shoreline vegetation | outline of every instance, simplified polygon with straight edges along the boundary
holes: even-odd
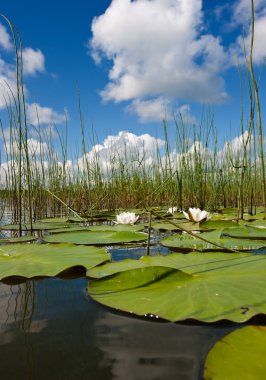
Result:
[[[115,152],[103,160],[96,148],[92,157],[89,153],[79,94],[78,95],[78,109],[80,121],[82,160],[77,153],[68,157],[73,148],[68,139],[67,117],[63,133],[56,128],[42,129],[40,125],[34,126],[28,124],[23,82],[23,70],[22,43],[19,34],[5,16],[1,15],[10,28],[13,38],[16,60],[16,91],[9,90],[9,97],[6,102],[9,125],[9,140],[6,139],[6,130],[0,119],[0,133],[3,143],[4,150],[1,154],[0,188],[3,214],[5,205],[12,211],[12,223],[31,223],[45,216],[66,215],[72,212],[79,217],[91,218],[101,210],[136,209],[146,210],[153,207],[176,207],[182,211],[190,207],[198,207],[213,212],[223,208],[238,208],[238,219],[243,219],[244,212],[254,215],[261,206],[266,214],[265,197],[265,173],[264,152],[265,148],[259,94],[259,86],[254,73],[252,58],[254,34],[254,6],[252,0],[252,37],[248,55],[245,50],[246,67],[239,67],[239,73],[241,92],[246,83],[250,99],[248,120],[244,120],[244,108],[242,100],[240,120],[241,135],[236,139],[225,144],[222,149],[218,149],[217,133],[214,110],[210,105],[204,108],[202,114],[202,118],[196,126],[183,115],[176,115],[174,119],[175,137],[174,141],[169,142],[167,120],[163,121],[165,144],[164,149],[158,145],[153,147],[153,157],[146,158],[145,148],[129,148],[125,145],[122,154]],[[38,143],[34,150],[31,143],[33,137]],[[95,142],[96,138],[92,131],[91,141]],[[56,145],[55,140],[60,141],[60,150]],[[38,120],[38,109],[36,104],[36,116]]]

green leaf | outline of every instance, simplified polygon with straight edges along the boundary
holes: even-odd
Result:
[[[236,227],[238,226],[237,222],[229,220],[211,220],[201,223],[201,226],[206,228],[207,229],[218,229],[232,227]]]
[[[224,229],[223,232],[224,235],[235,238],[246,239],[266,240],[266,230],[255,227],[249,226],[245,227],[243,227]]]
[[[44,218],[40,220],[39,219],[39,223],[46,223],[51,224],[52,222],[52,224],[56,223],[65,224],[69,223],[69,218],[67,217],[51,217],[47,218]],[[81,222],[81,219],[77,220],[80,222]]]
[[[254,227],[265,229],[266,227],[266,221],[264,220],[256,220],[252,222],[250,222],[246,225],[249,226],[256,226]]]
[[[135,232],[143,230],[145,227],[146,226],[142,224],[132,225],[126,225],[120,224],[112,226],[111,225],[107,225],[101,224],[103,225],[98,225],[88,226],[88,229],[92,231],[128,231]]]
[[[209,242],[207,242],[202,240],[196,237],[186,234],[178,235],[178,234],[162,239],[160,243],[164,246],[174,249],[177,249],[187,251],[195,250],[199,251],[228,250],[239,250],[239,251],[260,249],[266,246],[266,242],[258,240],[254,241],[245,239],[237,238],[232,238],[228,236],[223,236],[223,229],[213,231],[203,233],[199,236],[201,236]],[[224,248],[219,247],[212,243],[218,244]]]
[[[76,244],[97,245],[122,244],[132,242],[141,241],[145,241],[147,238],[147,234],[142,232],[120,231],[76,231],[72,232],[60,233],[42,237],[43,241],[53,243],[72,243]]]
[[[65,227],[69,227],[70,224],[64,223],[49,223],[51,224],[45,223],[33,223],[32,228],[34,230],[48,230]],[[0,225],[0,230],[19,231],[19,225],[17,224],[9,224],[1,226]],[[31,225],[29,224],[22,224],[21,226],[21,230],[24,231],[30,231],[31,227]]]
[[[77,266],[83,266],[86,270],[100,264],[110,259],[110,254],[105,251],[104,249],[95,247],[77,246],[69,244],[61,244],[57,245],[45,244],[17,244],[13,245],[0,246],[0,279],[12,276],[16,276],[29,278],[37,276],[54,276],[67,269]]]
[[[250,380],[254,379],[259,380],[264,380],[266,372],[266,363],[265,359],[266,353],[266,326],[248,326],[237,330],[229,334],[220,340],[209,352],[205,364],[204,378],[211,380],[222,380],[226,379],[241,380]]]
[[[164,256],[146,257],[139,260],[127,260],[117,263],[106,264],[88,272],[88,276],[100,277],[100,279],[90,281],[88,290],[93,299],[107,306],[139,315],[152,314],[170,321],[177,321],[191,319],[207,322],[212,322],[225,319],[237,322],[242,322],[246,321],[256,314],[266,313],[266,256],[262,255],[218,253],[209,253],[203,254],[191,253],[187,255],[175,254]]]
[[[0,243],[14,243],[31,242],[37,240],[37,237],[33,236],[22,236],[20,237],[11,237],[0,239]]]
[[[139,225],[114,225],[116,226],[108,225],[103,225],[83,226],[76,226],[63,228],[52,230],[49,231],[50,234],[59,233],[69,232],[82,231],[100,231],[104,232],[109,231],[113,232],[126,231],[130,231],[134,232],[143,230],[145,227],[145,225],[137,224]]]

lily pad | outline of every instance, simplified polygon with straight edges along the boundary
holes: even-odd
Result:
[[[77,266],[83,266],[86,270],[104,262],[110,260],[110,254],[101,248],[81,246],[79,247],[69,244],[61,244],[57,245],[47,244],[32,244],[28,245],[22,244],[16,244],[12,245],[0,246],[0,279],[12,276],[24,277],[29,278],[39,276],[54,276],[67,269]]]
[[[12,237],[4,238],[0,239],[0,243],[17,243],[37,241],[37,237],[33,236],[22,236],[20,237]]]
[[[206,228],[207,229],[218,229],[232,227],[236,227],[238,226],[237,222],[229,220],[211,220],[201,223],[201,226]]]
[[[88,229],[92,231],[130,231],[135,232],[143,230],[145,227],[146,226],[142,224],[132,225],[120,224],[112,226],[111,225],[107,225],[101,224],[103,225],[98,225],[88,226]]]
[[[187,255],[175,254],[166,256],[144,257],[139,260],[126,260],[119,263],[106,264],[88,272],[88,276],[108,276],[95,280],[90,280],[88,291],[93,299],[109,307],[143,316],[151,314],[170,321],[177,321],[191,319],[206,322],[212,322],[225,319],[237,322],[244,322],[257,314],[266,313],[266,301],[265,297],[266,289],[266,255],[215,253],[207,253],[203,255],[192,253]]]
[[[60,233],[47,236],[43,236],[43,241],[51,243],[69,243],[91,245],[101,245],[122,244],[126,243],[133,242],[145,241],[147,238],[147,234],[142,232],[120,231],[74,231],[72,232]]]
[[[89,231],[89,227],[85,226],[78,226],[78,225],[76,226],[66,227],[50,230],[49,231],[50,234],[66,233],[80,231]]]
[[[161,240],[161,244],[169,248],[182,250],[187,251],[195,250],[198,251],[229,250],[235,250],[239,251],[252,250],[257,250],[266,246],[266,242],[258,240],[255,241],[246,239],[236,238],[232,238],[228,236],[223,236],[223,230],[225,229],[215,230],[216,231],[202,233],[201,236],[209,242],[204,241],[196,237],[187,234],[183,235],[174,235]],[[218,246],[212,243],[218,244]]]
[[[44,218],[40,220],[39,219],[39,223],[49,223],[47,224],[53,223],[51,224],[56,223],[65,224],[69,223],[69,218],[67,217],[47,217],[49,218]],[[82,219],[79,219],[79,223],[81,220]]]
[[[250,222],[246,225],[249,226],[254,226],[260,228],[266,228],[266,221],[264,220],[255,220],[257,221]]]
[[[235,238],[246,239],[265,240],[266,240],[266,230],[261,229],[256,227],[247,226],[247,227],[238,228],[234,228],[224,229],[223,231],[223,235],[229,236]]]
[[[208,354],[205,364],[204,379],[221,380],[228,379],[241,380],[249,380],[253,379],[260,380],[264,380],[266,372],[266,364],[265,360],[266,352],[266,326],[247,326],[230,333],[217,343],[213,347]]]
[[[58,228],[67,227],[70,225],[66,223],[53,223],[55,224],[49,223],[51,224],[45,223],[33,223],[32,228],[33,230],[37,231],[38,230],[49,230]],[[19,225],[17,224],[8,224],[6,225],[0,226],[0,230],[17,231],[19,231]],[[24,231],[30,231],[31,229],[31,228],[30,224],[22,224],[21,226],[21,230]]]
[[[78,231],[106,231],[119,231],[130,231],[134,232],[143,230],[145,227],[145,225],[137,224],[139,225],[113,225],[115,226],[110,225],[106,225],[102,224],[104,225],[83,226],[76,226],[58,229],[48,231],[52,234],[55,233],[71,232]]]

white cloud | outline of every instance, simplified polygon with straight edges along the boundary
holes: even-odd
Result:
[[[173,119],[174,116],[181,116],[186,123],[195,123],[195,117],[190,114],[190,109],[189,105],[185,104],[179,107],[174,108],[172,100],[162,97],[145,100],[139,99],[134,100],[126,109],[127,112],[135,113],[139,116],[139,121],[143,123],[147,122],[151,122],[162,121],[165,119],[168,121]]]
[[[33,75],[37,73],[37,72],[41,72],[45,71],[45,58],[42,52],[38,49],[35,50],[29,47],[23,49],[22,55],[23,59],[23,70],[24,74],[29,75]]]
[[[11,41],[10,36],[7,31],[6,27],[0,23],[0,45],[4,50],[8,51],[12,50],[13,46]]]
[[[12,92],[15,97],[17,89],[15,73],[13,65],[7,64],[0,56],[0,109],[7,107],[5,106],[11,102],[12,102]]]
[[[252,147],[252,144],[254,137],[249,131],[245,131],[244,133],[230,140],[226,141],[222,149],[217,153],[217,157],[220,163],[224,162],[223,161],[223,160],[228,161],[228,157],[232,163],[232,165],[243,159],[243,156],[246,149],[247,153]]]
[[[217,102],[223,101],[227,95],[224,88],[224,82],[219,73],[227,64],[227,56],[219,39],[209,34],[200,35],[203,26],[202,21],[202,0],[140,0],[136,1],[124,0],[113,0],[104,14],[94,19],[92,25],[93,37],[90,44],[94,58],[97,64],[103,56],[112,61],[112,67],[109,72],[109,82],[101,94],[104,100],[117,102],[129,100],[144,99],[148,97],[161,97],[183,99],[204,102],[208,101]],[[130,106],[137,111],[142,107],[139,100]]]
[[[7,63],[5,60],[0,57],[0,109],[5,108],[7,104],[13,103],[13,95],[16,99],[17,95],[16,70],[15,65]],[[38,72],[45,71],[44,61],[44,57],[42,53],[38,50],[34,50],[30,48],[23,49],[23,64],[24,73],[28,75],[32,75]],[[27,88],[24,83],[24,93],[27,97]]]
[[[233,22],[238,25],[245,25],[249,23],[251,18],[251,1],[249,0],[239,0],[234,3],[233,8]],[[255,0],[254,3],[254,9],[256,16],[261,16],[265,11],[266,6],[265,4],[265,0]]]
[[[158,97],[158,98],[147,100],[136,99],[128,106],[126,110],[131,113],[135,113],[138,115],[140,122],[145,123],[145,122],[162,121],[165,117],[168,119],[172,117],[171,103],[169,99],[166,99],[162,97]]]
[[[117,135],[113,136],[111,135],[106,137],[102,144],[95,144],[92,148],[86,155],[86,157],[81,157],[78,161],[78,165],[80,169],[84,168],[84,164],[86,159],[92,164],[97,162],[104,171],[107,171],[111,168],[117,168],[121,162],[135,161],[138,166],[140,161],[143,164],[150,164],[156,155],[157,149],[164,145],[164,141],[147,134],[145,134],[138,136],[132,133],[125,131],[120,131]]]
[[[65,114],[61,114],[48,107],[44,107],[39,104],[35,103],[31,104],[27,104],[26,106],[27,118],[29,123],[36,126],[36,125],[40,124],[57,124],[64,123],[66,118]]]
[[[245,46],[248,59],[249,57],[249,52],[251,37],[251,31],[250,27],[251,17],[251,7],[250,0],[239,0],[235,5],[233,9],[232,23],[235,25],[242,25],[244,28],[246,36],[243,41],[243,36],[241,35],[238,37],[235,44],[231,46],[230,51],[234,61],[234,63],[243,61],[244,55],[244,44]],[[254,63],[259,64],[263,63],[266,57],[266,47],[265,43],[266,37],[266,4],[264,0],[257,0],[254,2],[255,16],[254,35],[253,58]]]
[[[43,142],[40,142],[39,140],[32,138],[31,138],[27,140],[28,152],[29,155],[32,156],[36,156],[47,153],[48,152],[48,148],[47,143]],[[6,144],[6,149],[9,154],[12,152],[13,154],[18,152],[19,150],[18,145],[17,145],[13,142],[11,147],[11,145],[9,141],[7,141]]]

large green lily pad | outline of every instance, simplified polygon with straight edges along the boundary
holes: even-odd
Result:
[[[67,269],[77,266],[83,266],[86,270],[104,262],[110,260],[110,254],[108,253],[102,248],[82,246],[79,247],[75,245],[67,244],[51,245],[53,244],[15,244],[13,245],[0,246],[0,279],[6,278],[12,276],[16,276],[28,278],[39,276],[54,276]]]
[[[145,225],[137,224],[139,225],[107,225],[101,224],[103,225],[83,226],[82,225],[78,226],[78,225],[70,227],[62,228],[48,231],[52,234],[57,233],[59,233],[81,231],[104,231],[102,232],[109,231],[113,232],[126,231],[130,231],[135,232],[143,230],[145,227]]]
[[[165,256],[145,257],[139,260],[126,260],[119,263],[106,264],[88,272],[88,276],[100,277],[100,279],[90,280],[88,291],[92,298],[99,302],[112,308],[142,316],[152,314],[170,321],[177,321],[191,319],[207,322],[212,322],[225,319],[237,322],[244,322],[257,314],[266,313],[266,255],[253,255],[245,253],[236,254],[222,253],[207,253],[203,254],[191,253],[187,255],[175,254]]]
[[[69,226],[69,224],[65,223],[33,223],[32,226],[32,230],[36,230],[34,231],[41,230],[48,230],[60,228]],[[17,231],[19,231],[19,225],[17,224],[8,224],[6,225],[0,226],[0,230]],[[24,231],[30,231],[31,229],[31,225],[29,224],[22,224],[21,226],[21,230]]]
[[[237,222],[229,220],[223,220],[219,219],[221,220],[211,220],[201,223],[201,226],[206,228],[207,229],[218,229],[232,227],[236,227],[238,226]]]
[[[243,239],[266,240],[266,230],[264,229],[259,228],[250,226],[245,226],[247,227],[237,228],[232,228],[224,229],[222,234],[230,237]]]
[[[121,244],[133,242],[144,241],[147,239],[147,234],[142,232],[120,231],[74,231],[72,232],[60,233],[47,236],[43,237],[43,241],[51,243],[71,243],[75,244],[98,245],[102,245]]]
[[[223,235],[223,229],[203,233],[199,236],[201,236],[208,241],[204,241],[194,236],[187,234],[178,235],[178,234],[162,239],[160,243],[164,246],[174,249],[189,251],[193,250],[200,251],[227,250],[235,250],[239,251],[250,250],[257,250],[266,246],[266,242],[262,240],[253,240],[238,238],[232,238],[232,237]],[[226,229],[226,231],[230,231],[230,229]]]
[[[20,243],[25,242],[23,243],[30,242],[37,240],[37,237],[33,236],[22,236],[20,237],[14,237],[2,238],[0,239],[0,243]]]
[[[251,226],[264,229],[266,228],[266,221],[264,220],[254,220],[256,221],[249,222],[247,225],[247,226]]]
[[[223,380],[227,379],[240,380],[250,380],[254,379],[259,380],[264,380],[266,372],[266,363],[265,359],[266,355],[266,326],[248,326],[237,330],[229,334],[216,343],[209,353],[206,360],[205,365],[204,378],[211,380]]]
[[[146,226],[142,224],[132,225],[121,224],[110,226],[112,225],[107,225],[101,224],[103,225],[98,225],[88,226],[88,229],[92,231],[128,231],[135,232],[143,230],[145,227]]]

